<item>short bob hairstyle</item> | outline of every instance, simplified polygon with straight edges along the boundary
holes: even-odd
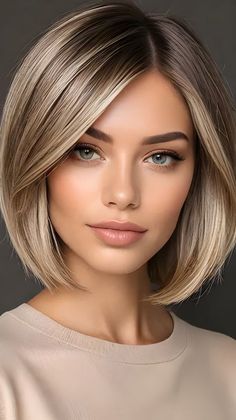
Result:
[[[135,78],[142,73],[154,69],[166,76],[180,93],[188,106],[194,127],[196,140],[196,161],[192,183],[182,209],[174,232],[169,240],[147,263],[150,281],[161,286],[144,299],[152,304],[169,305],[183,301],[197,291],[209,279],[217,276],[221,280],[221,271],[226,259],[232,252],[236,242],[236,143],[235,110],[232,95],[227,89],[222,76],[211,56],[184,19],[164,14],[143,12],[133,0],[86,2],[56,22],[45,31],[17,66],[3,109],[0,131],[0,207],[11,242],[22,262],[27,275],[30,271],[51,291],[61,285],[72,290],[87,290],[72,280],[69,269],[64,262],[60,239],[53,227],[48,212],[47,175],[68,156],[78,140],[120,92]]]

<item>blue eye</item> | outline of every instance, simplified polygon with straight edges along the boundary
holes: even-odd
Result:
[[[160,163],[160,166],[165,168],[172,167],[177,160],[182,160],[179,155],[174,154],[176,153],[170,152],[157,152],[153,154],[147,159],[149,159],[150,158],[157,162],[157,167]],[[166,160],[168,160],[169,157],[170,159],[170,163],[165,164]],[[163,157],[165,161],[163,165],[161,164]],[[155,156],[158,156],[158,159],[155,158]],[[153,163],[152,161],[151,163]],[[155,166],[155,163],[154,164]]]
[[[95,148],[83,143],[78,144],[73,150],[73,154],[74,153],[78,151],[79,151],[79,153],[86,151],[86,153],[84,153],[85,159],[86,160],[90,161],[90,159],[86,159],[90,157],[91,157],[91,153],[93,155],[96,150]],[[84,160],[84,157],[81,159],[79,156],[78,160]],[[92,149],[92,153],[91,151]]]
[[[158,163],[151,162],[153,165],[161,169],[167,169],[172,167],[179,161],[185,160],[183,156],[182,156],[176,152],[172,151],[165,150],[163,151],[159,151],[154,153],[147,158],[148,159],[158,156],[158,159],[153,159]],[[100,154],[97,148],[96,147],[86,143],[80,143],[76,145],[72,151],[72,153],[76,155],[79,161],[86,164],[96,160],[98,159],[90,159],[96,152],[99,156]],[[160,163],[163,162],[163,158],[165,158],[164,161],[166,161],[166,157],[170,157],[170,163],[166,163],[162,164]],[[77,156],[77,152],[78,153],[82,156],[82,158]]]

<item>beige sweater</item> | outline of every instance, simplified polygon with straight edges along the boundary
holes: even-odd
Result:
[[[174,322],[174,329],[170,337],[159,343],[143,345],[132,345],[115,343],[83,334],[63,326],[26,303],[0,315],[0,420],[165,420],[236,420],[236,340],[224,334],[193,326],[170,311]]]

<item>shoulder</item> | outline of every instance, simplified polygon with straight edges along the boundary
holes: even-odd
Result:
[[[38,331],[34,328],[29,323],[25,321],[23,317],[17,315],[18,307],[11,309],[0,315],[0,368],[6,368],[10,370],[17,366],[17,367],[24,363],[27,357],[31,355],[40,340]]]
[[[17,318],[14,317],[11,313],[11,311],[7,311],[0,315],[0,340],[1,344],[0,349],[0,368],[7,367],[9,364],[9,368],[14,363],[14,359],[16,356],[23,338],[22,334],[22,325]]]
[[[187,325],[187,330],[189,334],[190,343],[195,346],[196,345],[208,353],[208,350],[212,355],[212,352],[217,355],[222,354],[222,350],[228,350],[229,354],[232,354],[232,356],[236,356],[236,340],[232,337],[221,332],[216,331],[207,329],[202,327],[198,327],[189,323],[185,321]]]
[[[195,326],[187,322],[186,321],[186,326],[188,338],[189,355],[194,357],[195,361],[200,365],[207,368],[207,372],[214,372],[215,376],[220,378],[228,384],[232,384],[235,390],[236,382],[236,341],[234,338],[223,333]]]
[[[18,363],[19,340],[18,338],[20,333],[19,326],[14,317],[10,316],[9,311],[0,315],[0,386],[0,418],[15,418],[12,408],[16,406],[16,399],[15,388],[14,384],[16,380],[18,372],[19,362]]]

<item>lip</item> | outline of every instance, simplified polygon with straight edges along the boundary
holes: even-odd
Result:
[[[143,232],[147,231],[148,230],[134,223],[128,222],[123,222],[111,220],[112,221],[107,221],[96,223],[98,224],[89,225],[87,226],[98,228],[102,228],[116,230],[124,231]]]
[[[141,232],[137,231],[127,231],[129,230],[124,231],[115,229],[103,228],[99,227],[89,226],[95,233],[98,238],[109,245],[115,245],[119,246],[124,245],[128,245],[133,243],[142,238],[146,231]]]

